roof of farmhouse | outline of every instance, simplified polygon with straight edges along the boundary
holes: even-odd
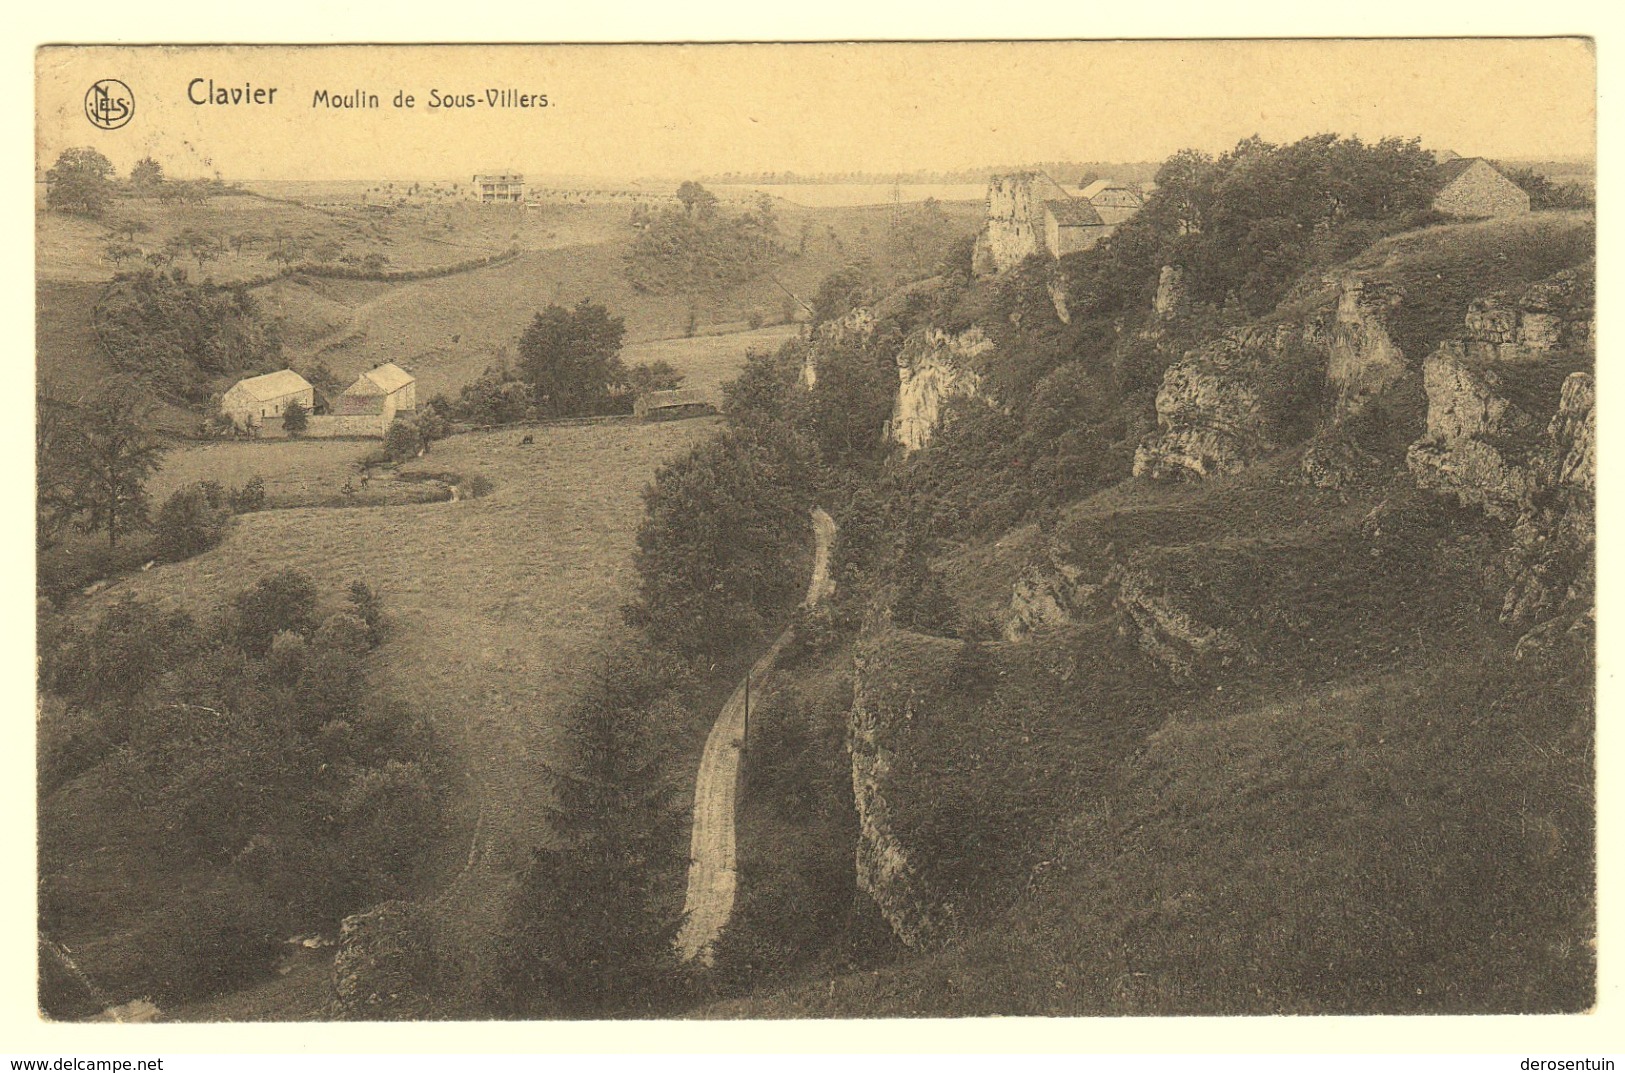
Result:
[[[386,394],[394,392],[414,382],[416,378],[393,363],[384,363],[362,374],[349,393],[369,393],[364,387],[360,392],[354,389],[361,387],[361,381],[367,381]]]
[[[1059,226],[1102,226],[1103,221],[1099,214],[1091,205],[1084,201],[1070,200],[1049,200],[1044,203],[1046,209],[1055,219]]]
[[[235,386],[259,401],[268,401],[311,389],[311,385],[298,373],[290,369],[285,369],[242,380]]]
[[[1454,157],[1438,164],[1435,171],[1435,181],[1438,188],[1442,189],[1461,177],[1461,175],[1478,163],[1483,162],[1489,165],[1498,175],[1502,173],[1492,164],[1479,157]]]

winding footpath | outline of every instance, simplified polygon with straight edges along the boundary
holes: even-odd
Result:
[[[762,684],[791,635],[793,628],[787,628],[751,669],[745,682],[741,682],[725,703],[706,741],[695,786],[688,886],[684,905],[685,919],[675,943],[683,961],[699,958],[702,964],[711,964],[712,946],[731,916],[737,883],[735,825],[740,758],[745,734],[746,683]],[[836,531],[835,521],[821,508],[814,508],[812,516],[816,544],[814,565],[804,606],[814,607],[835,587],[829,576],[829,553]]]

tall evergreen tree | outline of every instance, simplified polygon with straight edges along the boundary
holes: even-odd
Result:
[[[502,994],[509,1011],[520,1016],[594,1017],[654,1014],[677,981],[679,968],[673,943],[680,924],[686,848],[684,818],[662,776],[664,766],[653,736],[651,676],[635,668],[614,665],[601,674],[590,693],[575,709],[569,769],[552,771],[555,801],[548,814],[555,841],[534,851],[508,915],[506,935],[509,959],[502,973]]]

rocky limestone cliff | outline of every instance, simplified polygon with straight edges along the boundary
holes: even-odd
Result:
[[[1044,252],[1042,201],[1035,184],[1045,182],[1030,174],[994,176],[988,186],[986,224],[979,238],[973,266],[981,275],[1005,271],[1033,254]]]
[[[1075,624],[1104,611],[1117,617],[1119,633],[1132,638],[1138,647],[1177,680],[1219,667],[1256,662],[1258,655],[1224,629],[1199,620],[1157,576],[1152,568],[1132,562],[1118,561],[1088,569],[1073,562],[1070,549],[1053,541],[1039,560],[1026,568],[1014,583],[1002,630],[1007,641],[1024,641],[1048,630]]]
[[[852,309],[842,317],[819,324],[812,334],[811,345],[805,349],[800,380],[808,390],[815,389],[818,380],[819,364],[825,348],[835,349],[855,344],[861,345],[872,338],[878,321],[877,313],[866,307],[860,306]]]
[[[1454,493],[1464,503],[1480,507],[1493,517],[1511,521],[1529,508],[1536,489],[1537,477],[1528,464],[1530,450],[1536,447],[1537,420],[1509,401],[1501,388],[1502,376],[1493,366],[1469,357],[1462,342],[1445,343],[1423,363],[1423,380],[1428,399],[1427,435],[1412,445],[1407,454],[1407,465],[1423,487]]]
[[[973,327],[957,334],[933,329],[923,329],[909,335],[897,357],[899,387],[888,428],[890,437],[910,452],[927,445],[940,423],[944,404],[953,397],[979,397],[983,381],[972,365],[972,361],[992,351],[995,345],[979,327]]]
[[[1519,516],[1507,562],[1511,581],[1503,602],[1502,621],[1519,627],[1565,617],[1586,629],[1594,616],[1595,558],[1595,387],[1590,374],[1571,373],[1564,384],[1558,408],[1546,430],[1547,444],[1534,461],[1537,494],[1529,510]]]
[[[1023,641],[1040,632],[1074,623],[1101,604],[1104,587],[1100,580],[1087,578],[1084,569],[1071,561],[1070,549],[1051,541],[1046,547],[1042,559],[1027,566],[1012,587],[1011,599],[1002,626],[1002,634],[1007,641]]]
[[[927,947],[943,926],[943,912],[898,835],[887,794],[892,772],[893,750],[888,744],[890,720],[911,718],[911,712],[891,713],[865,685],[865,660],[860,656],[857,661],[857,686],[850,720],[848,744],[851,756],[852,783],[859,829],[856,857],[857,886],[871,897],[898,939],[913,950]]]
[[[1306,326],[1306,341],[1327,351],[1326,379],[1335,394],[1334,415],[1338,420],[1358,412],[1368,400],[1384,392],[1406,373],[1405,356],[1390,335],[1389,316],[1403,302],[1403,291],[1398,286],[1347,276],[1335,280],[1340,292],[1331,325],[1312,322]]]
[[[1133,475],[1157,478],[1198,478],[1237,471],[1272,447],[1256,381],[1261,364],[1268,359],[1269,341],[1247,330],[1231,332],[1190,352],[1167,370],[1156,397],[1157,431],[1136,448]]]
[[[1158,285],[1153,301],[1153,312],[1157,320],[1170,320],[1186,315],[1190,309],[1189,288],[1182,265],[1165,265],[1160,269]]]
[[[1238,664],[1249,665],[1257,662],[1257,655],[1226,630],[1199,621],[1147,570],[1129,565],[1118,565],[1109,572],[1103,582],[1112,594],[1112,605],[1122,617],[1122,630],[1136,637],[1140,649],[1161,665],[1176,679],[1185,679],[1214,668]]]
[[[1589,370],[1566,371],[1578,364],[1590,367],[1593,331],[1589,272],[1574,270],[1557,274],[1516,296],[1497,296],[1475,304],[1466,316],[1464,339],[1443,344],[1423,365],[1428,404],[1426,432],[1407,452],[1407,465],[1420,486],[1444,492],[1508,525],[1510,538],[1504,566],[1508,580],[1500,620],[1526,631],[1516,650],[1520,659],[1566,639],[1588,644],[1594,615],[1595,533],[1595,385]],[[1562,376],[1554,405],[1546,386]]]
[[[1282,320],[1232,330],[1188,352],[1167,369],[1155,401],[1157,429],[1136,448],[1133,473],[1159,479],[1197,479],[1236,472],[1278,445],[1264,406],[1264,382],[1282,362],[1321,362],[1333,401],[1332,416],[1335,421],[1357,412],[1370,399],[1388,389],[1406,370],[1403,353],[1394,342],[1387,322],[1402,298],[1396,289],[1346,275],[1326,280],[1333,289],[1301,315]],[[1172,317],[1186,306],[1180,272],[1165,267],[1153,308],[1161,319]]]
[[[1511,363],[1544,361],[1555,350],[1588,350],[1594,346],[1594,271],[1590,267],[1564,270],[1517,293],[1498,293],[1473,303],[1465,319],[1464,347],[1477,360]]]

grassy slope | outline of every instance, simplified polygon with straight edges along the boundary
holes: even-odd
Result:
[[[1511,661],[1512,637],[1495,624],[1501,588],[1491,567],[1503,538],[1475,515],[1419,495],[1403,470],[1403,445],[1421,431],[1416,384],[1408,378],[1389,402],[1390,426],[1366,431],[1364,446],[1382,466],[1339,492],[1312,489],[1297,476],[1301,447],[1237,476],[1187,486],[1128,481],[1073,505],[1057,527],[1090,577],[1121,560],[1148,570],[1178,605],[1240,637],[1258,657],[1177,686],[1141,672],[1126,683],[1107,618],[1017,645],[993,646],[998,685],[974,703],[945,680],[946,649],[901,638],[885,642],[876,693],[913,699],[915,719],[895,728],[893,821],[916,841],[958,831],[986,835],[1004,874],[974,893],[983,920],[968,919],[947,949],[910,957],[894,967],[714,1005],[704,1016],[1050,1015],[1309,1012],[1527,1012],[1583,1009],[1594,999],[1592,668],[1570,662]],[[1398,328],[1415,360],[1456,330],[1468,301],[1488,291],[1543,277],[1588,255],[1589,218],[1559,215],[1433,229],[1383,242],[1355,263],[1402,284],[1418,301]],[[1014,576],[1042,540],[1030,527],[952,553],[942,565],[966,609],[1001,613]],[[1031,820],[1012,831],[996,820],[1012,811]]]
[[[463,865],[475,816],[483,812],[480,862],[455,888],[457,914],[474,928],[488,922],[509,875],[544,830],[540,787],[554,744],[554,720],[578,689],[597,652],[613,642],[620,628],[617,608],[630,595],[632,537],[642,511],[638,493],[659,463],[714,432],[715,420],[537,429],[534,447],[518,447],[519,432],[471,434],[442,441],[418,466],[432,472],[483,473],[496,487],[488,497],[454,503],[351,510],[319,509],[271,510],[239,518],[221,546],[195,559],[138,574],[82,606],[88,614],[125,591],[174,606],[212,607],[266,573],[290,567],[308,572],[324,592],[362,578],[379,591],[393,622],[390,637],[378,652],[379,680],[434,718],[466,772],[469,792],[447,837],[440,881],[449,880]],[[95,787],[83,786],[44,807],[81,812],[88,837],[103,847],[82,897],[104,900],[112,917],[129,908],[117,861],[141,846],[95,818]],[[289,998],[273,989],[207,1008],[216,1016],[247,1017],[287,1014]],[[62,935],[74,949],[98,936]]]

